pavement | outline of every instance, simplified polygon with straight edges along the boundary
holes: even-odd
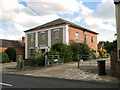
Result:
[[[0,82],[0,83],[2,86],[2,88],[109,88],[116,89],[118,88],[118,84],[114,84],[102,82],[103,83],[99,82],[86,81],[82,80],[75,80],[65,79],[45,77],[38,77],[30,76],[22,75],[6,74],[2,74],[3,78],[2,76],[2,82]],[[20,89],[23,90],[25,89]]]
[[[42,77],[46,77],[57,78],[62,79],[77,80],[82,80],[86,81],[99,82],[114,83],[118,84],[116,83],[118,83],[118,79],[116,77],[112,77],[108,75],[100,76],[99,76],[97,72],[90,72],[90,70],[89,70],[90,68],[87,68],[87,71],[85,68],[85,70],[81,68],[79,70],[77,67],[77,62],[73,62],[75,63],[69,63],[57,65],[54,65],[50,67],[25,67],[25,68],[21,70],[17,70],[16,67],[16,63],[8,63],[2,64],[2,73],[12,74],[23,75],[31,76]],[[97,69],[96,66],[95,69]],[[94,69],[93,67],[92,69]]]

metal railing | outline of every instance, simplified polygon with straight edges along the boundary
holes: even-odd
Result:
[[[64,63],[64,57],[63,57],[59,55],[46,55],[45,58],[45,67],[49,66],[50,65],[57,64]]]

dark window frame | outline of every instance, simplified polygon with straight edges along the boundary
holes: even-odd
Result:
[[[59,31],[57,30],[58,31],[54,31],[55,39],[59,39]]]
[[[30,56],[33,56],[33,53],[34,49],[30,49]]]
[[[91,42],[94,43],[93,35],[91,38]]]
[[[41,33],[41,39],[43,41],[45,41],[45,33]],[[44,36],[43,38],[42,36],[43,34]]]
[[[80,33],[76,32],[76,40],[79,40],[79,34]]]

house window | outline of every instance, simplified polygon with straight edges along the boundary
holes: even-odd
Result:
[[[33,34],[31,34],[30,37],[30,41],[33,42]]]
[[[55,31],[55,39],[59,39],[59,31]]]
[[[86,34],[84,34],[84,42],[86,42],[87,41],[86,36]]]
[[[76,34],[76,40],[79,40],[79,35],[77,31]]]
[[[45,33],[41,33],[41,35],[42,41],[45,41]]]
[[[30,56],[33,56],[33,49],[30,49]]]
[[[93,44],[93,37],[91,37],[91,41]]]

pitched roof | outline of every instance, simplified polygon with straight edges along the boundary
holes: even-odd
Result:
[[[24,46],[24,42],[21,41],[11,40],[0,39],[0,47],[10,47],[19,48],[23,48]]]
[[[59,19],[52,21],[42,25],[38,26],[34,28],[32,28],[28,30],[27,30],[23,32],[27,32],[39,29],[50,27],[59,25],[63,24],[67,24],[78,28],[94,33],[97,34],[99,34],[95,32],[88,29],[82,27],[78,25],[63,19],[59,18]]]

